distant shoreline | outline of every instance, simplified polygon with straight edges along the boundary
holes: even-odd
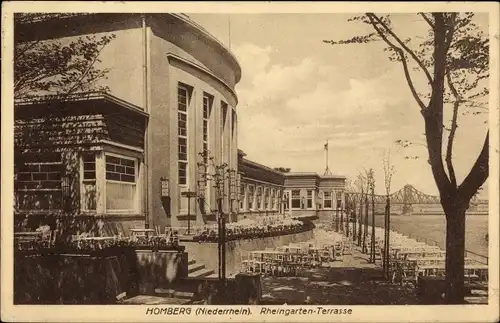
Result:
[[[415,216],[441,216],[439,215],[445,216],[444,212],[413,212],[415,213],[407,214],[403,214],[391,213],[391,217],[394,216],[408,217]],[[490,214],[487,212],[476,212],[472,211],[474,212],[466,212],[466,215],[481,216],[487,216]],[[384,216],[384,214],[380,213],[376,213],[375,216]]]

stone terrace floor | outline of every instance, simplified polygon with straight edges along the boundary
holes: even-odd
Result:
[[[415,288],[411,285],[403,286],[386,282],[382,278],[382,270],[379,259],[375,265],[368,262],[369,256],[361,253],[355,246],[351,255],[344,255],[343,261],[336,261],[333,267],[311,269],[305,272],[305,277],[262,277],[263,296],[262,304],[282,304],[286,303],[290,305],[296,304],[327,305],[375,305],[418,304]]]

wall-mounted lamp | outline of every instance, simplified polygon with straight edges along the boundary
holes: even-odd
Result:
[[[165,177],[161,177],[161,197],[168,197],[170,196],[169,185],[169,179],[168,179]]]
[[[171,201],[170,194],[169,179],[165,177],[161,177],[160,179],[161,185],[161,197],[162,205],[167,216],[169,219],[171,216]]]

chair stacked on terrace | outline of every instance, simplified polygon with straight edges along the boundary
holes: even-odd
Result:
[[[389,249],[389,270],[393,281],[401,283],[408,282],[416,283],[419,276],[444,276],[445,270],[445,251],[436,246],[432,246],[414,239],[406,236],[400,233],[391,231]],[[487,282],[488,278],[488,266],[470,258],[465,258],[465,275],[464,280],[471,281]],[[381,256],[383,257],[384,240],[383,239],[383,229],[381,230],[376,230],[376,239]]]
[[[263,218],[256,220],[251,220],[247,219],[237,222],[226,224],[226,241],[244,239],[249,239],[259,237],[266,237],[276,235],[288,234],[298,232],[305,227],[304,223],[290,218],[274,217],[270,219]],[[198,230],[193,237],[193,241],[206,242],[214,242],[218,240],[218,230],[217,225],[211,225]]]
[[[309,241],[297,243],[292,243],[272,249],[260,250],[253,251],[248,254],[248,258],[242,259],[242,263],[241,271],[246,272],[260,273],[264,275],[283,276],[301,276],[306,269],[318,267],[330,266],[333,261],[342,259],[344,247],[343,237],[337,233],[318,230],[316,233],[315,238]]]

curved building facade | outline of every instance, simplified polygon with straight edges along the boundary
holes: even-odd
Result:
[[[201,225],[214,218],[217,195],[212,183],[217,166],[226,164],[223,207],[227,213],[236,212],[237,206],[230,198],[236,199],[236,177],[238,165],[237,140],[237,98],[234,88],[241,78],[241,68],[232,53],[216,39],[186,16],[179,14],[124,14],[98,13],[92,14],[58,15],[15,25],[15,42],[24,42],[34,40],[68,42],[79,37],[113,35],[113,39],[100,52],[98,67],[108,69],[107,78],[98,84],[108,86],[106,93],[82,93],[56,100],[42,96],[36,100],[16,100],[15,116],[18,134],[26,133],[26,124],[34,124],[35,118],[51,115],[50,110],[65,111],[58,124],[74,124],[73,129],[97,129],[100,134],[93,139],[77,140],[82,136],[74,131],[52,129],[51,139],[33,147],[19,140],[15,143],[23,146],[24,157],[16,161],[16,185],[17,207],[19,211],[30,210],[57,212],[70,200],[71,208],[74,212],[104,215],[109,221],[119,223],[121,228],[137,227],[146,222],[150,227],[185,226],[189,218],[191,225]],[[30,159],[30,153],[40,157]]]

